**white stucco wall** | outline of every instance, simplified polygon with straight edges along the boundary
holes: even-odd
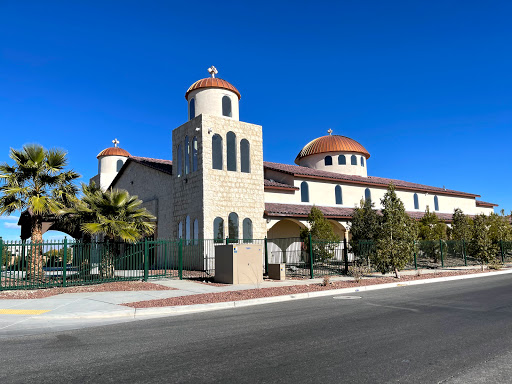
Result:
[[[117,168],[117,161],[119,160],[123,161],[123,165],[128,158],[124,156],[113,156],[103,156],[98,159],[98,167],[99,181],[99,185],[102,190],[106,190],[109,186],[118,173]]]
[[[365,177],[367,177],[367,159],[361,154],[353,152],[327,152],[308,156],[299,160],[299,165],[310,168],[315,169],[332,172],[350,175],[355,175]],[[346,165],[338,165],[338,155],[344,155],[346,159]],[[325,164],[325,156],[331,156],[332,158],[333,165],[327,166]],[[357,165],[351,165],[351,156],[356,155]],[[364,166],[361,166],[361,158],[364,158]]]
[[[193,97],[195,100],[195,115],[196,117],[202,114],[206,114],[214,116],[222,116],[222,97],[227,96],[230,98],[232,107],[232,116],[229,118],[239,121],[239,100],[236,94],[226,89],[218,88],[203,88],[201,89],[195,90],[189,93],[188,98],[188,110],[187,121],[190,114],[190,101]]]

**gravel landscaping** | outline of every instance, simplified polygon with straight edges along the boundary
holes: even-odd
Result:
[[[254,289],[202,294],[135,302],[123,304],[123,305],[136,308],[164,307],[224,302],[245,300],[257,298],[278,296],[309,292],[355,287],[389,283],[398,283],[402,281],[420,280],[432,278],[483,273],[493,273],[488,270],[483,271],[477,270],[461,270],[438,273],[426,273],[419,275],[404,275],[399,279],[392,277],[384,277],[366,278],[358,282],[353,280],[349,281],[337,281],[325,286],[319,283],[267,288]]]

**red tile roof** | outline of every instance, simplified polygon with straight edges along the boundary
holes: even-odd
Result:
[[[121,148],[117,147],[110,147],[101,151],[97,156],[97,158],[104,156],[121,156],[130,157],[130,153],[125,150]]]
[[[265,217],[296,217],[303,218],[307,217],[311,210],[312,205],[285,204],[277,203],[265,203]],[[326,218],[337,219],[352,219],[354,210],[354,208],[315,206],[320,209]],[[452,221],[452,214],[435,212],[439,219],[446,221]],[[412,212],[408,211],[407,213],[411,218],[419,220],[424,216],[425,212]]]
[[[241,96],[239,91],[231,84],[225,80],[218,78],[213,78],[209,77],[211,78],[206,78],[199,80],[192,84],[186,92],[185,97],[188,101],[188,94],[192,91],[197,89],[206,88],[217,88],[226,89],[233,92],[237,95],[240,101]]]
[[[267,189],[274,189],[279,190],[283,189],[292,190],[299,190],[299,188],[292,185],[280,183],[273,180],[264,179],[264,188]]]
[[[272,170],[296,176],[297,177],[325,180],[340,181],[351,184],[358,184],[370,186],[386,187],[392,182],[398,190],[409,190],[419,192],[434,192],[443,195],[452,195],[464,197],[479,197],[480,195],[435,187],[399,180],[371,176],[365,177],[353,175],[348,175],[314,169],[300,166],[269,162],[264,162],[264,169]]]
[[[170,160],[157,159],[144,157],[133,156],[128,159],[128,161],[133,161],[140,164],[168,174],[172,175],[172,161]]]
[[[479,207],[490,207],[488,208],[496,207],[499,205],[497,204],[491,203],[478,200],[476,200],[476,206]]]
[[[363,154],[367,160],[370,156],[369,152],[358,142],[350,138],[339,135],[327,135],[315,139],[310,142],[300,151],[295,160],[297,164],[300,159],[304,157],[316,154],[330,152],[353,152]]]

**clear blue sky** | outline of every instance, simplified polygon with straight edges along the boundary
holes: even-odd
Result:
[[[187,106],[183,94],[193,82],[208,75],[206,68],[215,64],[221,77],[235,85],[241,93],[240,120],[263,125],[265,160],[292,164],[298,151],[309,141],[325,134],[328,128],[361,142],[372,155],[368,162],[369,174],[481,194],[482,200],[497,203],[508,212],[512,209],[510,151],[512,144],[512,22],[512,3],[507,1],[313,1],[231,2],[114,1],[0,1],[0,161],[8,161],[8,150],[32,142],[68,150],[71,165],[86,181],[97,172],[96,155],[117,137],[121,146],[134,155],[171,159],[171,130],[187,120]],[[0,219],[0,236],[18,236],[17,230],[10,220]]]

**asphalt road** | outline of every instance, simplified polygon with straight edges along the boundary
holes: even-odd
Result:
[[[385,383],[390,382],[413,383],[512,383],[512,277],[504,275],[435,284],[388,289],[357,294],[361,298],[345,299],[327,297],[149,320],[72,331],[5,339],[0,339],[0,383],[120,382],[239,383]]]

